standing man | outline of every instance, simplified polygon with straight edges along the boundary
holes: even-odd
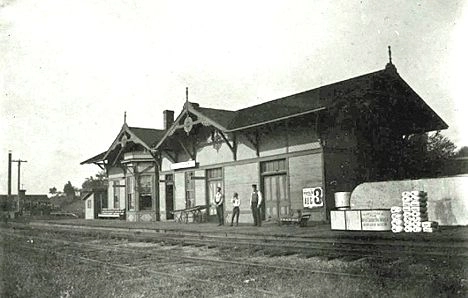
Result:
[[[238,194],[239,193],[235,192],[232,199],[233,210],[231,222],[231,226],[233,226],[234,218],[236,218],[236,226],[238,226],[238,223],[240,211],[239,209],[240,203],[240,199],[238,198]]]
[[[223,205],[224,201],[224,198],[221,192],[221,188],[219,187],[217,187],[217,191],[215,195],[215,202],[218,219],[219,223],[218,226],[223,225],[224,225],[224,209]]]
[[[254,226],[261,226],[261,221],[260,208],[262,201],[262,196],[261,192],[257,190],[257,185],[253,183],[252,188],[252,192],[250,200],[250,205],[252,210],[252,214],[254,219]]]

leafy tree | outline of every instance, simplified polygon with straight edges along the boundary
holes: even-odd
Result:
[[[407,136],[403,139],[401,151],[402,155],[400,161],[400,178],[411,178],[434,177],[444,175],[444,168],[448,160],[455,156],[456,145],[438,131],[431,134],[418,134]]]
[[[96,174],[95,177],[90,176],[90,177],[85,179],[85,180],[82,184],[82,189],[90,189],[103,188],[107,188],[108,184],[108,180],[105,173],[103,171]]]
[[[464,146],[462,147],[457,151],[456,156],[457,157],[468,157],[468,146]]]
[[[49,189],[49,193],[52,194],[56,194],[57,192],[57,188],[55,187],[53,187]]]
[[[64,186],[63,192],[65,193],[67,197],[75,197],[75,189],[72,185],[70,181],[68,181]]]

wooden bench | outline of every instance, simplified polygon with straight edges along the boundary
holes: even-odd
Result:
[[[98,218],[118,218],[120,219],[125,218],[125,210],[123,209],[104,209],[98,214]]]
[[[300,214],[299,216],[295,217],[289,216],[291,217],[282,217],[279,219],[279,223],[280,225],[285,224],[296,224],[300,226],[300,227],[304,227],[308,224],[307,223],[311,216],[311,214]]]

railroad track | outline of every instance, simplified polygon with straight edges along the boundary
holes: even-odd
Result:
[[[254,237],[247,235],[226,234],[218,235],[195,233],[185,233],[166,231],[162,232],[139,229],[109,228],[82,226],[78,227],[70,225],[50,224],[31,225],[31,228],[49,231],[90,235],[96,237],[105,237],[127,239],[135,241],[158,242],[186,245],[216,247],[246,247],[255,248],[267,251],[271,254],[303,254],[307,256],[321,256],[333,258],[345,256],[359,258],[367,257],[389,259],[401,257],[413,257],[430,259],[435,258],[459,258],[464,260],[468,259],[468,250],[467,243],[447,243],[439,242],[435,243],[413,242],[374,241],[333,239],[322,239],[287,238],[270,236]],[[26,224],[23,228],[29,228]]]
[[[199,264],[226,265],[232,266],[251,267],[267,270],[275,270],[297,272],[301,272],[307,274],[316,274],[340,277],[357,278],[367,279],[368,278],[375,278],[375,274],[332,271],[286,266],[280,266],[241,261],[239,260],[226,260],[202,257],[196,257],[183,255],[179,254],[173,250],[154,250],[154,245],[147,248],[129,248],[123,247],[119,241],[126,238],[119,238],[119,240],[111,244],[107,243],[105,245],[86,242],[87,241],[92,241],[96,238],[90,237],[84,237],[77,241],[62,239],[50,236],[64,236],[64,234],[59,232],[45,237],[35,234],[23,233],[19,234],[4,230],[0,230],[2,235],[24,240],[34,239],[35,242],[40,241],[41,247],[26,245],[20,247],[30,250],[36,250],[51,253],[50,247],[54,247],[54,253],[71,258],[78,258],[83,261],[113,267],[123,271],[144,270],[150,273],[176,278],[180,276],[151,268],[152,264],[157,266],[178,264],[184,266],[195,263]],[[139,264],[135,265],[126,264],[124,260],[118,263],[103,261],[103,257],[109,253],[118,250],[119,254],[123,260],[128,258],[132,259],[132,263],[139,262]],[[391,280],[404,279],[407,277],[403,275],[399,276],[379,276],[379,278]],[[428,274],[417,274],[422,283]],[[211,282],[206,280],[191,278],[196,281],[205,282]],[[135,256],[141,256],[142,254],[145,258],[135,259]],[[269,294],[267,290],[261,290],[262,293]],[[30,243],[26,241],[21,241],[24,243]],[[21,232],[28,232],[26,229]]]
[[[427,248],[425,258],[430,260],[413,259],[409,253],[401,258],[390,255],[386,250],[382,253],[367,253],[376,247],[364,241],[358,250],[353,251],[352,258],[346,250],[340,249],[340,241],[323,241],[315,245],[324,245],[323,251],[310,249],[314,243],[303,241],[281,245],[281,239],[257,239],[240,235],[233,237],[213,236],[200,234],[156,233],[147,233],[143,230],[79,229],[75,227],[66,227],[18,225],[14,228],[0,229],[4,254],[12,256],[14,260],[26,258],[25,261],[34,264],[52,264],[53,268],[77,268],[72,270],[83,276],[83,272],[98,272],[103,276],[112,276],[112,279],[133,287],[140,285],[146,289],[151,288],[158,293],[165,293],[173,291],[172,287],[176,286],[183,290],[204,288],[217,289],[216,293],[230,293],[235,296],[271,297],[293,295],[301,295],[302,286],[313,280],[319,283],[379,284],[384,288],[401,288],[410,289],[417,284],[422,288],[437,289],[437,280],[450,275],[448,285],[463,288],[452,281],[456,278],[446,271],[439,272],[438,268],[448,256],[441,255],[439,247],[435,252],[430,244],[417,246]],[[444,268],[457,268],[456,274],[463,276],[463,262],[467,259],[461,254],[457,254],[460,260],[448,262]],[[445,249],[449,249],[453,246],[462,253],[466,251],[460,242],[459,245],[444,245]],[[289,282],[283,283],[277,279],[279,275]],[[298,254],[299,255],[277,258],[273,256]],[[220,288],[213,287],[213,277],[217,282]],[[434,283],[435,287],[427,286],[428,281]],[[93,287],[101,288],[98,281]],[[398,245],[392,245],[391,249],[398,249]],[[126,291],[120,285],[118,291]],[[320,256],[318,258],[307,259],[311,256]],[[276,283],[269,282],[271,276]],[[304,250],[297,249],[304,245]],[[258,279],[252,281],[252,276]],[[293,282],[292,286],[287,283]]]

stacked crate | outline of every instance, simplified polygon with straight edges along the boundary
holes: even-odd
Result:
[[[403,212],[402,207],[398,206],[394,206],[390,208],[391,214],[391,229],[393,233],[399,233],[404,231]]]

